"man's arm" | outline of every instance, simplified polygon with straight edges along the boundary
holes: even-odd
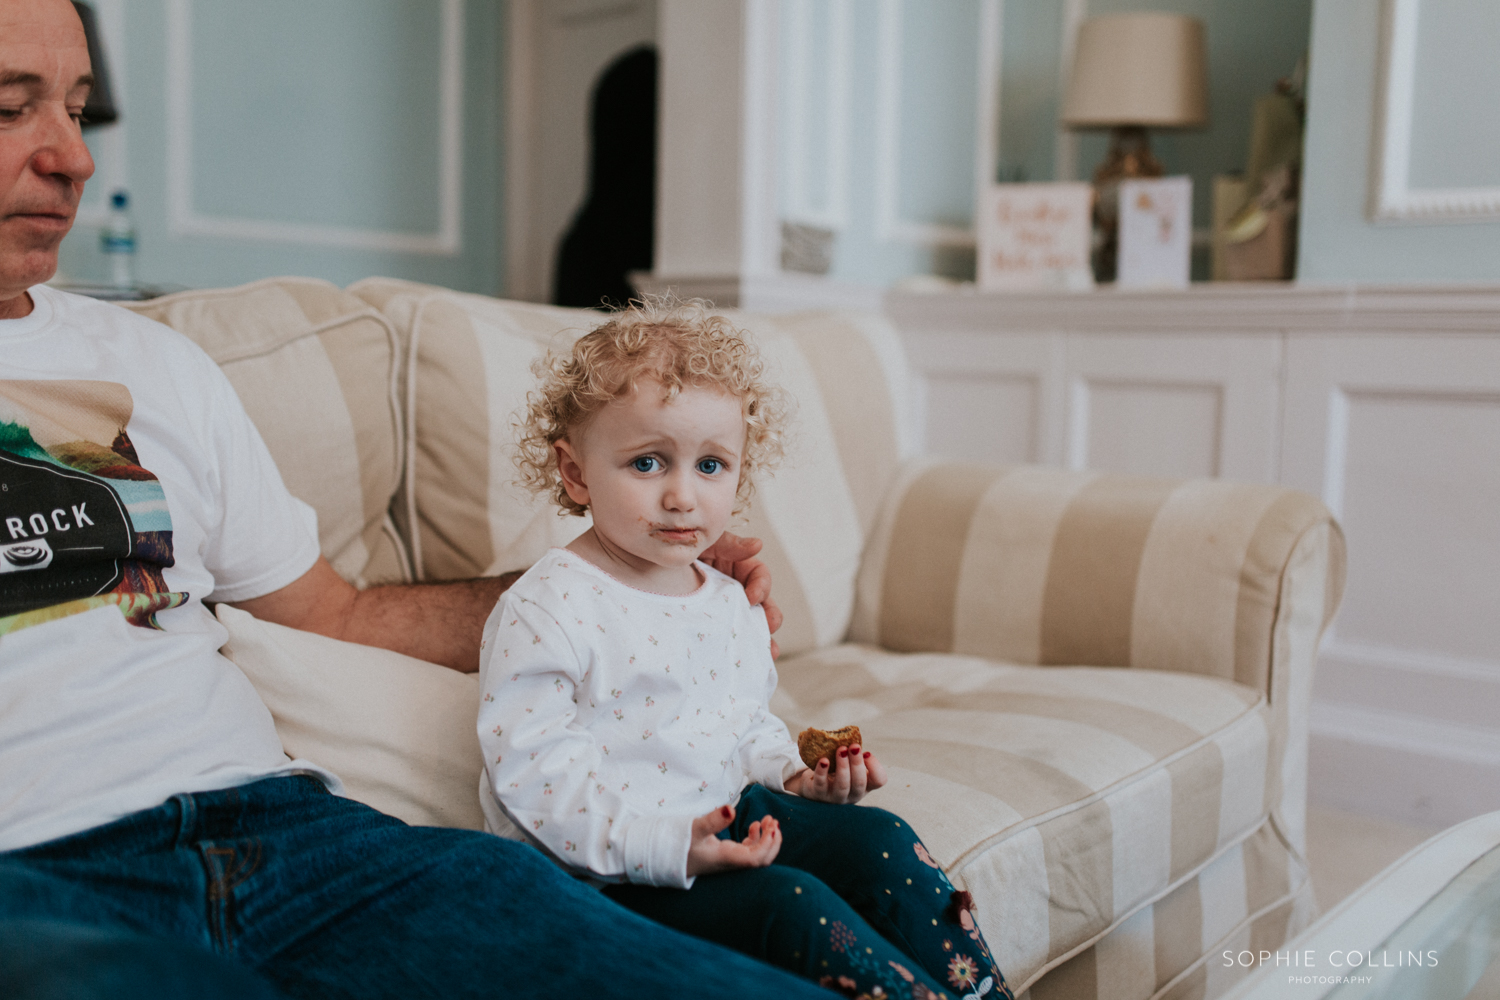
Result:
[[[340,577],[322,556],[311,569],[293,583],[262,597],[231,603],[259,619],[348,641],[385,648],[465,672],[478,670],[479,644],[484,624],[500,595],[522,574],[518,571],[494,577],[444,583],[382,586],[360,591]]]
[[[518,571],[492,577],[443,583],[380,586],[361,591],[341,578],[321,555],[312,568],[294,582],[270,594],[230,604],[263,620],[346,641],[385,648],[467,673],[479,669],[479,645],[484,624],[500,595],[522,574]],[[727,533],[702,557],[741,582],[751,603],[764,603],[772,631],[779,627],[782,615],[769,600],[770,578],[764,564],[752,557],[762,548],[759,539],[743,539]]]

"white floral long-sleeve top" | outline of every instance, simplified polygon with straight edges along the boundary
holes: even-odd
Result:
[[[693,818],[734,801],[752,781],[780,791],[785,780],[804,767],[786,726],[767,707],[777,681],[764,611],[749,605],[739,583],[699,562],[706,583],[689,596],[663,596],[630,588],[568,550],[553,549],[504,594],[486,623],[481,652],[481,701],[477,728],[485,758],[487,791],[481,798],[492,833],[503,831],[505,818],[564,864],[607,880],[687,887],[694,881],[685,873]]]

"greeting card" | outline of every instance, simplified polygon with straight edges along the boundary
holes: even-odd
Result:
[[[1121,181],[1119,189],[1119,249],[1117,283],[1119,287],[1156,288],[1186,288],[1189,283],[1192,227],[1192,182],[1189,176]]]
[[[977,279],[981,290],[1043,289],[1048,288],[1088,289],[1093,283],[1090,261],[1092,186],[1083,182],[996,184],[984,192],[977,227],[978,246]]]

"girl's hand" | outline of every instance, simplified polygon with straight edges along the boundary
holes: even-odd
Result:
[[[686,870],[688,876],[740,869],[769,866],[776,856],[783,841],[778,821],[773,817],[767,816],[750,824],[748,835],[743,842],[719,839],[716,835],[730,824],[735,814],[733,807],[726,805],[693,820],[690,847]]]
[[[811,799],[838,804],[851,804],[860,800],[866,794],[886,784],[887,778],[883,766],[871,752],[862,752],[860,747],[856,745],[839,749],[836,762],[831,768],[829,758],[820,759],[816,768],[802,771],[785,783],[786,791]]]

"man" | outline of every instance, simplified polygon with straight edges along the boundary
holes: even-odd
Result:
[[[285,760],[268,714],[242,675],[216,652],[225,637],[203,601],[226,601],[270,621],[389,648],[465,670],[475,670],[481,626],[506,579],[356,592],[318,555],[312,510],[287,495],[268,453],[218,369],[183,337],[120,309],[45,289],[93,166],[78,123],[92,80],[83,30],[69,0],[0,0],[0,996],[26,996],[541,996],[823,996],[811,984],[635,917],[563,875],[532,848],[468,830],[415,829],[328,791],[339,783],[313,762]],[[732,540],[717,553],[759,600],[770,585],[751,543]]]

